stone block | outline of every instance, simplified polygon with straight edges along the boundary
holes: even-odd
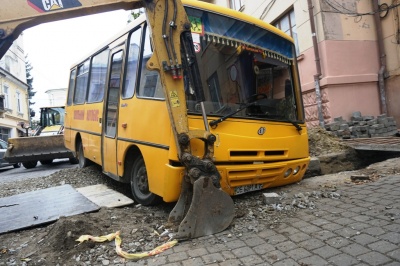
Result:
[[[273,204],[278,204],[280,202],[280,198],[279,194],[275,193],[263,193],[263,199],[264,203],[268,205]]]
[[[370,121],[374,119],[374,116],[366,115],[368,116],[363,116],[363,120],[366,121]]]

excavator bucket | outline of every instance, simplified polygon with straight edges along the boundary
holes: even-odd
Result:
[[[54,159],[61,158],[72,158],[74,157],[73,153],[64,146],[64,142],[63,135],[52,135],[48,136],[40,136],[28,137],[12,138],[8,139],[9,146],[4,156],[5,160],[11,163],[20,163],[35,161],[41,161]]]
[[[182,184],[180,197],[174,209],[170,214],[169,219],[170,223],[180,223],[176,239],[187,239],[210,235],[223,231],[230,225],[234,217],[234,204],[232,199],[228,194],[214,186],[210,178],[205,177],[201,177],[192,184],[189,182],[184,180]]]

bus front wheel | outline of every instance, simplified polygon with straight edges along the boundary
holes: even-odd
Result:
[[[157,195],[150,192],[146,167],[144,161],[145,160],[141,157],[136,159],[131,170],[130,177],[130,181],[132,194],[137,203],[147,206],[150,205],[154,205],[160,202],[161,198]]]

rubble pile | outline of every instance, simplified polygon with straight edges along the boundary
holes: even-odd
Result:
[[[376,117],[368,115],[364,116],[359,112],[354,112],[351,117],[351,121],[347,121],[341,117],[334,118],[334,122],[325,125],[325,129],[331,132],[335,135],[339,137],[344,139],[357,138],[365,138],[384,137],[393,136],[398,132],[396,122],[393,117],[389,117],[385,114],[380,115]]]

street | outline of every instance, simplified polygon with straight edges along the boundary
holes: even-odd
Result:
[[[53,173],[62,169],[75,168],[79,166],[76,164],[70,164],[69,159],[57,159],[51,164],[47,165],[43,165],[38,162],[38,164],[35,168],[27,169],[22,166],[19,168],[13,168],[12,166],[8,167],[0,168],[0,185],[4,183],[11,182],[20,181],[25,179],[34,178],[51,175]]]

